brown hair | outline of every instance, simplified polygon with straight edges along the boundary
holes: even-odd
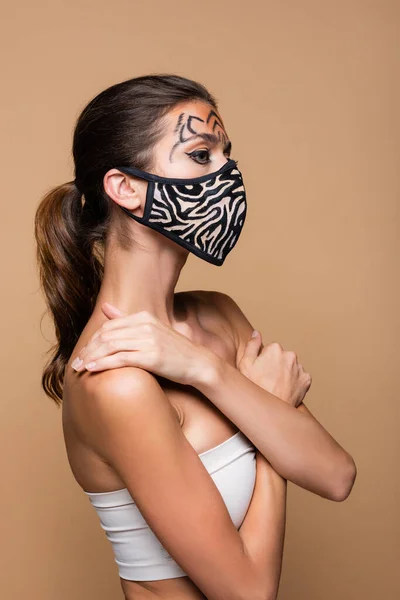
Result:
[[[57,342],[48,351],[53,353],[43,372],[41,382],[45,393],[59,405],[62,401],[64,370],[75,345],[93,310],[102,280],[104,247],[111,214],[111,200],[104,191],[103,178],[107,171],[117,165],[133,166],[146,171],[152,169],[152,149],[163,134],[162,119],[165,114],[181,102],[193,100],[204,100],[217,109],[216,100],[202,84],[170,73],[137,77],[115,84],[101,92],[88,103],[77,119],[73,137],[73,154],[76,180],[55,187],[45,194],[38,207],[35,217],[35,233],[40,281],[48,308],[53,318]]]

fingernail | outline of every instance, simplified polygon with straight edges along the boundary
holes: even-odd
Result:
[[[82,365],[83,361],[83,360],[78,357],[71,363],[71,367],[75,369],[79,368]]]
[[[97,362],[90,362],[86,365],[86,369],[90,369],[89,370],[95,367],[96,363]]]
[[[257,336],[258,335],[258,331],[256,330],[254,330],[251,337],[253,338]]]

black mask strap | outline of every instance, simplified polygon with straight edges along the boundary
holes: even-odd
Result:
[[[158,175],[146,172],[131,166],[116,166],[115,168],[126,174],[138,177],[147,181],[171,184],[177,185],[178,184],[186,185],[191,184],[200,183],[220,174],[225,171],[235,168],[237,164],[235,160],[230,159],[219,169],[209,174],[193,178],[171,178],[158,176]]]

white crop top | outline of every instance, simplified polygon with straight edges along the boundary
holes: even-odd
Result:
[[[127,488],[109,492],[93,493],[84,491],[97,511],[101,525],[112,545],[120,577],[129,580],[146,581],[175,578],[187,575],[185,571],[179,566],[162,545],[144,519]],[[251,500],[254,488],[256,475],[256,449],[247,437],[239,430],[234,435],[218,445],[198,455],[217,487],[226,505],[236,529],[242,524]]]

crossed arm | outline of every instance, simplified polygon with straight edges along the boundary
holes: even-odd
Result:
[[[276,472],[284,478],[310,491],[330,500],[342,501],[348,497],[353,486],[357,471],[353,459],[315,418],[303,402],[297,409],[283,401],[256,384],[231,365],[213,354],[209,371],[196,386],[222,412],[241,429],[270,463]],[[234,336],[237,336],[238,362],[254,329],[234,300],[226,294],[219,292],[208,292],[215,304],[230,322]]]

